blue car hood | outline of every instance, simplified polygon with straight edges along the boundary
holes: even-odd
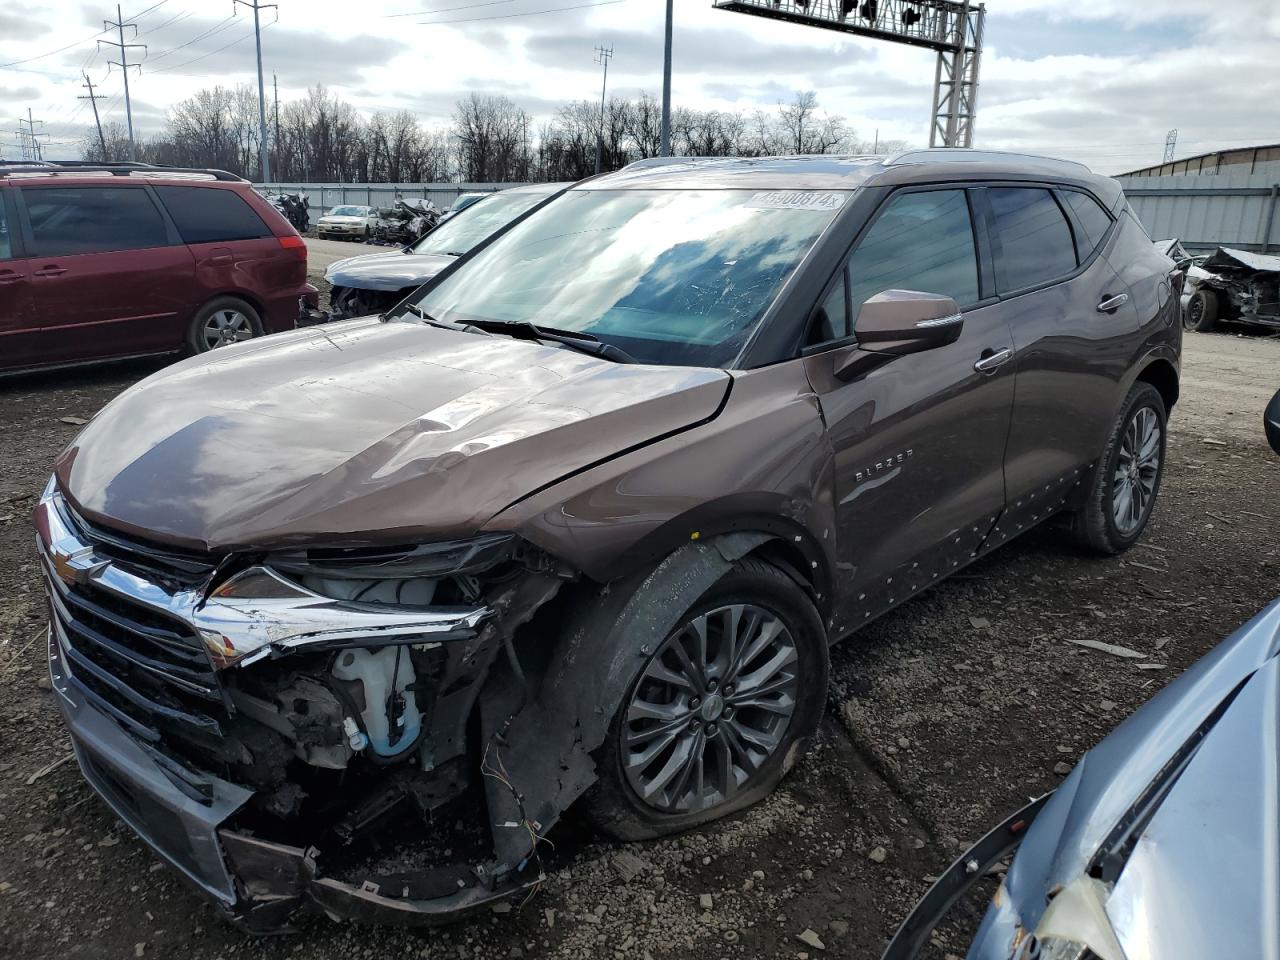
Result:
[[[1274,894],[1280,887],[1280,806],[1277,802],[1280,705],[1280,601],[1275,602],[1181,675],[1084,756],[1032,824],[968,954],[971,960],[1008,960],[1016,938],[1036,929],[1051,894],[1081,877],[1110,834],[1180,750],[1229,701],[1145,826],[1106,900],[1106,911],[1128,960],[1151,957],[1172,960],[1218,956],[1276,957],[1280,938]]]
[[[325,271],[325,278],[334,286],[392,292],[421,285],[434,277],[457,259],[449,255],[404,253],[400,248],[336,261]]]

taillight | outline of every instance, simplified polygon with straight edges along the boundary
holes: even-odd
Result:
[[[304,239],[296,234],[278,237],[280,247],[286,250],[294,250],[298,251],[299,258],[305,260],[306,258],[306,245]]]

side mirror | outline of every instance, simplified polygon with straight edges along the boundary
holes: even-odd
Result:
[[[1270,401],[1264,413],[1264,423],[1266,435],[1270,445],[1276,453],[1280,455],[1280,391],[1278,391]]]
[[[866,352],[896,356],[920,352],[953,343],[958,339],[963,328],[963,316],[954,300],[950,297],[915,291],[893,289],[875,295],[862,304],[854,325],[854,334],[859,347]]]

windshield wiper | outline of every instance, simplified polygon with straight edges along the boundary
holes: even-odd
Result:
[[[603,342],[591,334],[535,325],[527,321],[472,320],[471,325],[484,330],[530,339],[557,342],[580,352],[618,363],[637,363],[635,358],[618,347]]]
[[[431,316],[415,303],[404,303],[404,309],[421,319],[425,324],[444,329],[464,332],[481,333],[488,333],[472,323],[462,324],[450,321],[439,320]]]

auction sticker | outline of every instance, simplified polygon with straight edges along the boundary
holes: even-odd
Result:
[[[842,192],[820,191],[767,191],[755,193],[745,205],[750,208],[769,209],[799,209],[832,211],[840,209],[845,204],[846,194]]]

